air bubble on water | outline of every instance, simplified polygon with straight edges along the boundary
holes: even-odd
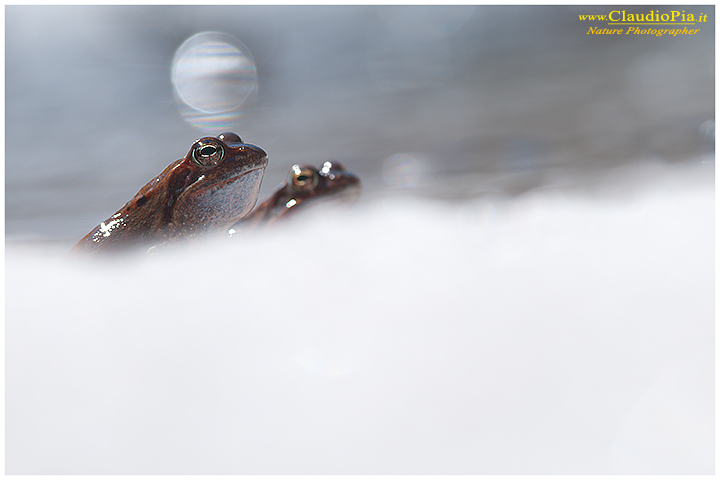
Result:
[[[249,49],[234,37],[228,34],[216,32],[204,32],[191,36],[178,48],[173,59],[171,78],[174,92],[180,112],[189,123],[202,130],[211,131],[229,129],[238,123],[243,114],[243,110],[256,99],[258,79],[255,62]]]

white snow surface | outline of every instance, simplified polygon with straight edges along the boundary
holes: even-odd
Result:
[[[580,474],[635,473],[712,474],[714,470],[714,191],[712,165],[657,168],[625,173],[649,177],[646,182],[624,182],[622,172],[591,193],[541,188],[517,198],[485,197],[458,203],[397,196],[369,199],[349,212],[318,210],[272,230],[162,250],[157,255],[74,263],[56,252],[8,243],[6,250],[6,468],[8,474]]]

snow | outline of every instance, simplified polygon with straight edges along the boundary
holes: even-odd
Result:
[[[371,198],[350,211],[319,210],[272,230],[162,250],[157,255],[74,263],[56,252],[8,243],[6,253],[6,466],[8,474],[433,474],[714,473],[714,185],[706,167],[666,167],[641,187],[612,182],[591,194],[541,188],[516,198],[483,197],[456,203],[395,196]]]

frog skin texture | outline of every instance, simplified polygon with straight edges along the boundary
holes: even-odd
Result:
[[[239,136],[230,131],[215,137],[205,137],[195,141],[186,156],[172,163],[161,173],[145,185],[135,196],[113,215],[92,230],[74,246],[70,253],[83,253],[123,249],[131,246],[156,244],[179,238],[195,237],[211,231],[227,230],[230,226],[249,213],[256,203],[265,167],[268,162],[266,153],[259,147],[243,143]]]

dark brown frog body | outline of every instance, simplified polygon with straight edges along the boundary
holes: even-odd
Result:
[[[360,180],[350,172],[346,170],[342,164],[327,161],[319,170],[310,165],[294,165],[289,172],[286,182],[282,183],[273,194],[250,214],[232,227],[231,233],[236,229],[246,229],[271,224],[300,210],[304,210],[308,204],[318,203],[322,201],[345,201],[350,202],[356,200],[361,190]]]
[[[266,153],[260,148],[243,142],[236,134],[229,132],[215,137],[201,138],[194,143],[186,156],[172,163],[161,173],[149,182],[124,206],[108,219],[100,224],[77,243],[71,252],[90,252],[121,248],[141,244],[156,244],[175,238],[197,236],[209,231],[226,229],[248,213],[255,205],[267,160]]]

